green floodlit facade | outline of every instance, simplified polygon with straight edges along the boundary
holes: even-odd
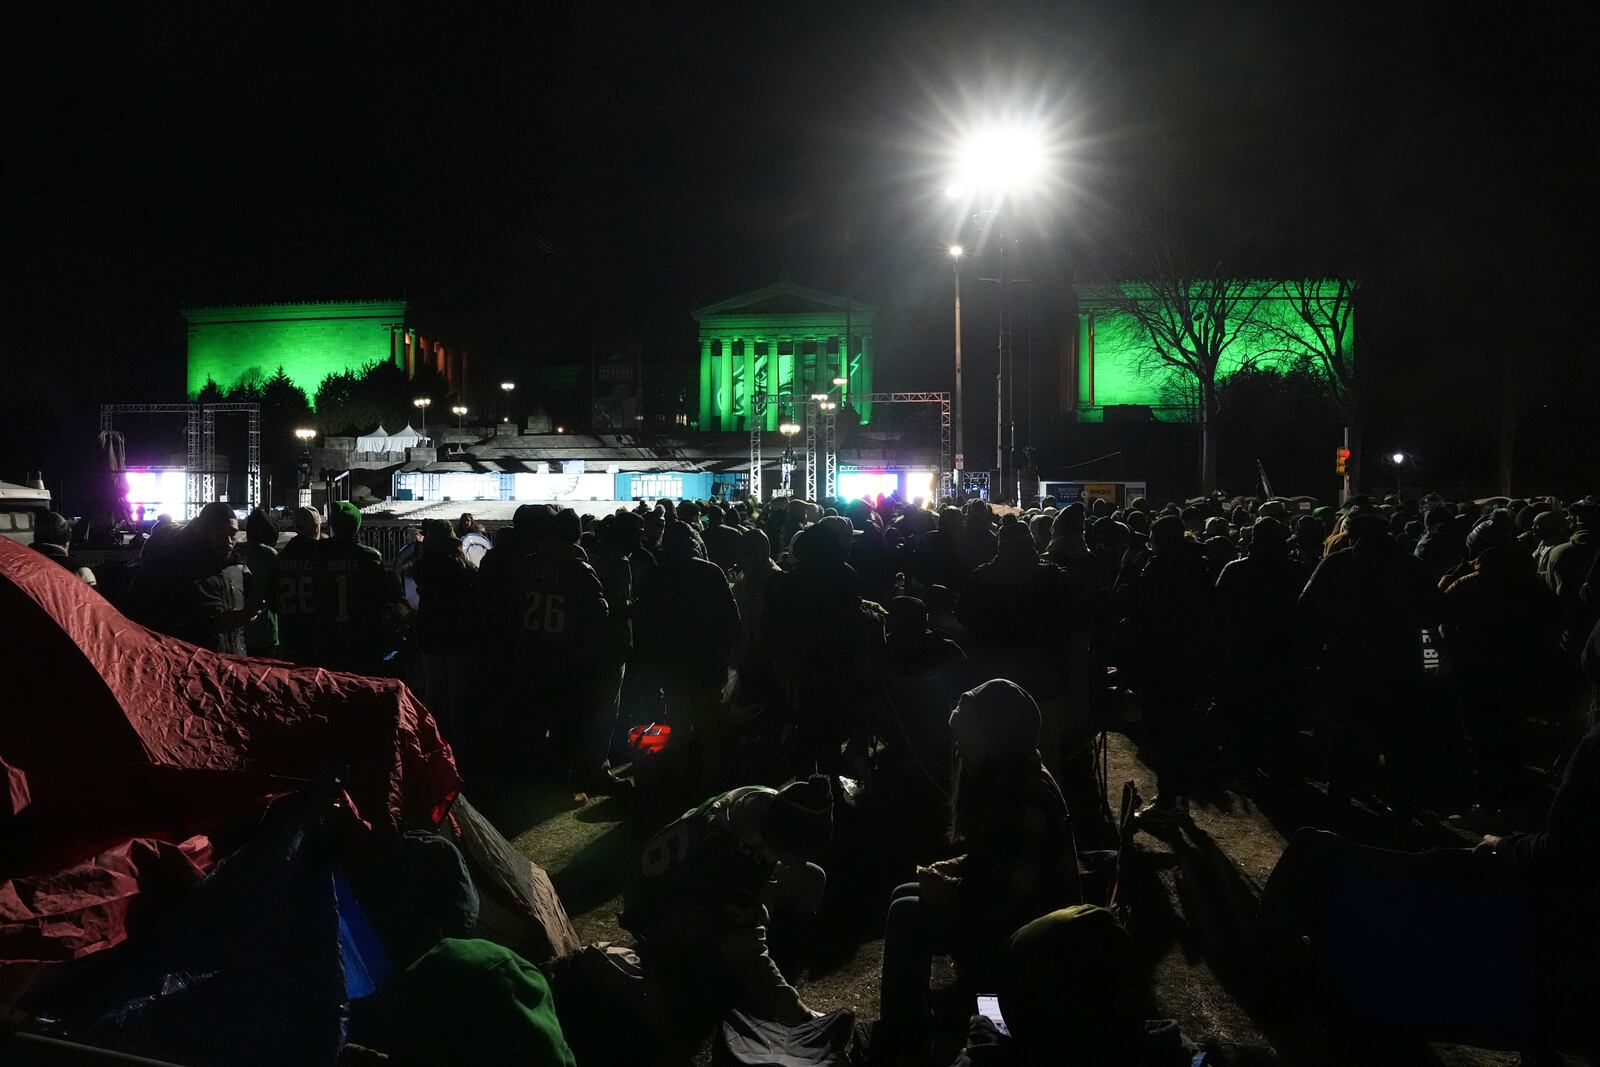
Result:
[[[877,309],[783,281],[774,285],[694,310],[700,345],[698,425],[701,430],[750,430],[757,395],[769,398],[761,414],[762,428],[776,431],[781,420],[804,421],[804,405],[812,394],[834,393],[855,410],[861,424],[870,422],[872,404],[850,399],[873,390],[873,327]],[[832,385],[838,376],[849,380],[843,388]]]
[[[271,377],[279,366],[310,398],[327,374],[359,370],[373,362],[393,362],[414,376],[419,365],[433,365],[458,394],[465,387],[466,353],[407,323],[408,306],[404,300],[350,301],[195,307],[182,310],[187,323],[187,394],[193,398],[210,378],[225,390]]]
[[[1070,356],[1073,367],[1066,379],[1076,387],[1064,400],[1078,422],[1100,422],[1119,412],[1148,410],[1159,421],[1184,422],[1194,419],[1195,406],[1182,400],[1192,386],[1179,371],[1149,368],[1150,342],[1136,319],[1117,306],[1148,291],[1144,283],[1130,282],[1112,286],[1078,287],[1078,335]],[[1315,329],[1298,314],[1285,281],[1260,281],[1252,283],[1241,303],[1250,308],[1254,325],[1244,330],[1228,349],[1217,377],[1220,383],[1247,363],[1266,368],[1286,368],[1302,358],[1294,350],[1302,345],[1311,351],[1319,347]],[[1353,359],[1353,310],[1348,318],[1345,351]],[[1305,283],[1332,294],[1340,283],[1333,279]]]

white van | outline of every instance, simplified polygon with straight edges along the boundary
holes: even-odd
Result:
[[[41,513],[50,510],[51,500],[49,492],[39,483],[29,486],[0,481],[0,535],[25,544],[32,544],[36,518]]]

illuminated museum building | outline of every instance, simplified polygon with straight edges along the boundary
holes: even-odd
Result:
[[[773,432],[785,418],[801,418],[806,401],[814,394],[836,393],[848,404],[850,395],[873,392],[873,327],[878,309],[788,282],[778,283],[694,310],[699,329],[699,394],[698,423],[700,430],[750,430],[757,396],[768,397],[761,412],[762,428]],[[861,425],[871,422],[871,403],[854,404]],[[835,378],[849,379],[844,387],[833,385]]]
[[[1149,287],[1136,281],[1108,285],[1081,286],[1076,289],[1077,333],[1065,346],[1059,405],[1075,422],[1138,421],[1186,422],[1195,419],[1196,398],[1185,395],[1184,385],[1193,386],[1179,371],[1151,363],[1150,342],[1137,318],[1124,309],[1129,299],[1147,295]],[[1300,361],[1326,341],[1298,312],[1287,281],[1254,281],[1237,303],[1248,311],[1251,322],[1229,346],[1217,374],[1219,382],[1246,366],[1281,369]],[[1346,302],[1343,351],[1353,358],[1353,317],[1348,307],[1349,285],[1325,279],[1298,287],[1329,307],[1339,293]]]
[[[467,351],[409,321],[406,300],[378,300],[236,305],[183,308],[187,323],[187,393],[192,397],[201,391],[208,377],[225,391],[242,383],[269,379],[281,365],[290,379],[311,397],[325,376],[335,373],[359,370],[373,362],[392,362],[414,377],[420,366],[431,365],[458,395],[464,391],[467,375]]]

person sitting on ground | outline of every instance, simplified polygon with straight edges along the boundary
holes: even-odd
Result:
[[[798,911],[816,911],[826,884],[826,872],[812,861],[832,840],[833,794],[828,778],[817,776],[776,789],[748,785],[712,797],[661,830],[647,843],[625,889],[621,925],[639,939],[638,951],[645,967],[695,1023],[720,1016],[731,1006],[791,1026],[817,1016],[785,979],[768,953],[766,934],[773,907],[783,905]]]
[[[997,999],[1005,1032],[981,1013],[970,1020],[967,1045],[953,1067],[1033,1067],[1050,1064],[1104,1064],[1122,1067],[1165,1067],[1209,1063],[1172,1020],[1146,1020],[1149,992],[1139,974],[1133,941],[1111,912],[1092,905],[1075,905],[1035,919],[1011,935],[1002,954]]]
[[[51,559],[88,586],[95,587],[97,582],[92,568],[70,555],[71,524],[64,516],[52,511],[46,511],[39,515],[35,524],[32,549]]]
[[[917,870],[917,880],[896,888],[887,915],[881,983],[882,1031],[885,1048],[907,1051],[921,1042],[929,1021],[931,963],[936,952],[953,951],[968,981],[982,981],[992,973],[999,949],[1010,933],[1038,916],[1081,901],[1076,852],[1067,806],[1037,751],[1041,717],[1032,696],[1012,682],[995,678],[962,695],[950,719],[957,763],[952,801],[952,841],[964,853]]]

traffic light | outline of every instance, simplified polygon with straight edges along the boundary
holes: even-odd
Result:
[[[1351,455],[1351,450],[1346,447],[1340,447],[1336,449],[1336,474],[1341,475],[1347,474],[1347,465]]]

